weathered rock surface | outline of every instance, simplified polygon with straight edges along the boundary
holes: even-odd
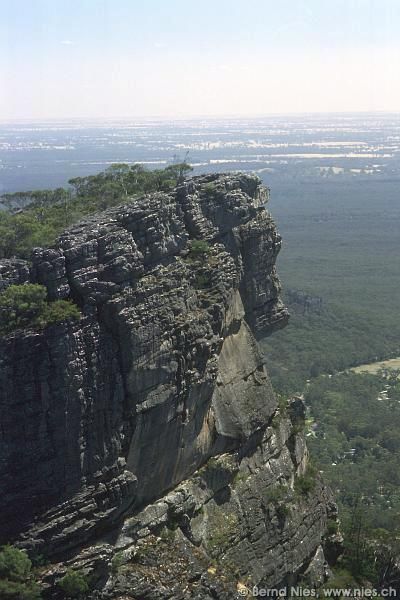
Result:
[[[56,582],[70,564],[91,575],[91,598],[235,598],[240,586],[291,584],[302,575],[318,579],[326,568],[321,543],[332,509],[328,493],[317,476],[308,493],[299,493],[295,482],[307,472],[307,452],[301,430],[302,407],[296,399],[288,409],[278,406],[255,339],[285,325],[289,315],[279,299],[280,287],[274,264],[282,242],[264,205],[267,194],[256,177],[241,175],[212,175],[191,179],[169,194],[157,193],[96,215],[63,233],[54,249],[36,249],[30,271],[24,261],[0,261],[0,286],[31,281],[46,285],[50,299],[71,297],[82,309],[82,321],[49,327],[43,332],[19,332],[0,341],[0,417],[1,537],[58,561],[42,575],[49,599],[58,597]],[[189,248],[192,239],[206,240],[210,252],[198,255]]]
[[[17,285],[29,282],[29,268],[26,261],[18,259],[2,259],[0,262],[0,292],[5,290],[10,285]]]

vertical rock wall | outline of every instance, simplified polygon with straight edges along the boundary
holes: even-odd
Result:
[[[46,285],[50,299],[71,297],[82,309],[82,321],[49,327],[42,332],[18,332],[0,341],[0,475],[4,492],[0,498],[2,541],[10,539],[51,557],[65,557],[89,571],[104,597],[117,597],[124,586],[147,598],[228,598],[237,585],[286,582],[305,572],[318,551],[329,513],[335,514],[326,491],[317,476],[307,498],[296,492],[296,478],[305,476],[307,453],[301,433],[284,406],[278,407],[256,340],[287,323],[287,312],[279,298],[280,287],[274,264],[282,242],[264,205],[267,194],[256,177],[244,175],[214,175],[194,178],[170,194],[156,193],[97,215],[63,233],[54,249],[35,250],[30,270],[22,261],[0,261],[0,287],[30,281]],[[166,589],[159,596],[151,567],[152,551],[159,557],[166,548],[170,556],[190,560],[180,582],[158,582]],[[136,568],[130,568],[140,547],[151,563],[140,565],[148,580],[148,591],[141,591]],[[157,547],[160,530],[174,531],[166,547]],[[207,242],[206,251],[197,253],[191,245],[194,239]],[[190,583],[195,562],[200,575]],[[220,590],[210,596],[213,585]],[[210,559],[218,565],[210,570]]]

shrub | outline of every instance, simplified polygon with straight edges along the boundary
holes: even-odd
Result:
[[[40,590],[36,583],[32,582],[26,582],[24,583],[7,580],[0,580],[0,598],[3,600],[41,600],[41,595]]]
[[[193,258],[199,258],[204,260],[209,253],[210,251],[210,247],[208,243],[204,240],[192,240],[190,244],[190,256]]]
[[[238,485],[242,482],[244,482],[248,480],[251,475],[250,472],[246,472],[242,471],[238,470],[240,471],[237,471],[235,475],[234,474],[233,483],[234,485]]]
[[[353,575],[349,570],[342,568],[334,567],[332,571],[332,576],[324,583],[323,588],[337,588],[341,589],[346,588],[359,588],[359,582],[357,582]]]
[[[58,584],[67,597],[72,598],[79,598],[84,594],[89,591],[89,586],[86,578],[83,574],[71,569],[59,580]]]
[[[211,182],[210,182],[206,184],[205,184],[203,189],[206,196],[211,200],[216,199],[217,195],[218,195],[218,191],[215,184]]]
[[[303,433],[305,430],[305,423],[301,421],[300,423],[300,421],[292,425],[292,435],[297,435]]]
[[[44,286],[36,284],[25,284],[23,285],[12,285],[0,294],[0,334],[4,335],[9,333],[18,329],[30,328],[39,329],[48,325],[63,321],[71,318],[76,319],[80,319],[80,311],[72,302],[65,300],[58,300],[50,303],[46,302],[47,292]]]
[[[26,553],[10,545],[5,545],[0,552],[0,577],[10,579],[14,581],[24,581],[29,575],[32,564]]]
[[[80,320],[81,314],[78,308],[72,301],[68,300],[58,300],[48,304],[42,316],[44,326],[61,322],[67,320],[71,319],[76,320]]]
[[[304,475],[298,476],[295,481],[295,489],[299,494],[306,495],[312,491],[315,487],[316,483],[316,478],[317,472],[316,468],[312,465],[308,465],[308,466]]]
[[[287,415],[288,401],[287,397],[283,394],[277,393],[276,395],[278,403],[279,410],[282,416],[286,416]]]
[[[327,531],[328,535],[333,535],[337,533],[338,533],[338,523],[336,520],[332,519],[328,519],[327,524]]]
[[[5,545],[0,552],[0,598],[7,600],[36,600],[41,598],[40,591],[36,583],[30,580],[32,564],[26,553],[10,545]]]
[[[113,557],[111,561],[111,570],[113,573],[117,573],[120,568],[124,563],[124,555],[122,551],[118,551]]]
[[[44,312],[46,308],[46,287],[34,284],[26,284],[24,285],[10,285],[0,296],[0,329],[3,333],[7,333],[16,329],[25,328],[37,323],[37,321]]]
[[[286,504],[281,503],[276,506],[276,512],[279,519],[284,520],[290,515],[291,511],[290,507]]]
[[[270,504],[274,505],[275,509],[277,515],[280,520],[285,520],[291,511],[289,504],[290,500],[289,492],[288,487],[282,484],[278,484],[274,486],[269,488],[267,492],[266,501]]]
[[[161,530],[159,536],[161,540],[167,543],[170,543],[174,541],[178,527],[178,525],[176,522],[172,522],[168,526],[164,526]]]
[[[205,289],[209,287],[210,287],[211,282],[211,278],[209,273],[196,273],[194,283],[196,289]]]
[[[238,516],[234,513],[225,512],[221,511],[211,516],[209,521],[210,529],[210,536],[207,543],[209,551],[219,552],[229,545],[232,539],[237,533],[239,520]]]
[[[281,484],[278,484],[268,489],[267,495],[267,499],[268,503],[276,504],[277,503],[281,501],[287,496],[288,492],[288,491],[287,487]]]

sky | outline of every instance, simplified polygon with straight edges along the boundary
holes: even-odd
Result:
[[[0,0],[0,120],[44,119],[218,116],[257,116],[285,113],[400,111],[400,0],[87,0]]]

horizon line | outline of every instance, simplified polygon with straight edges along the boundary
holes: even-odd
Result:
[[[48,122],[77,121],[112,121],[116,120],[123,121],[127,120],[150,121],[176,121],[208,119],[210,120],[239,119],[256,119],[276,117],[327,116],[382,115],[400,115],[400,109],[394,110],[364,110],[356,111],[352,110],[334,111],[326,111],[276,112],[251,114],[238,113],[216,114],[167,115],[152,115],[100,116],[96,117],[90,116],[34,117],[26,117],[0,118],[0,124],[29,123],[37,122],[44,123]]]

